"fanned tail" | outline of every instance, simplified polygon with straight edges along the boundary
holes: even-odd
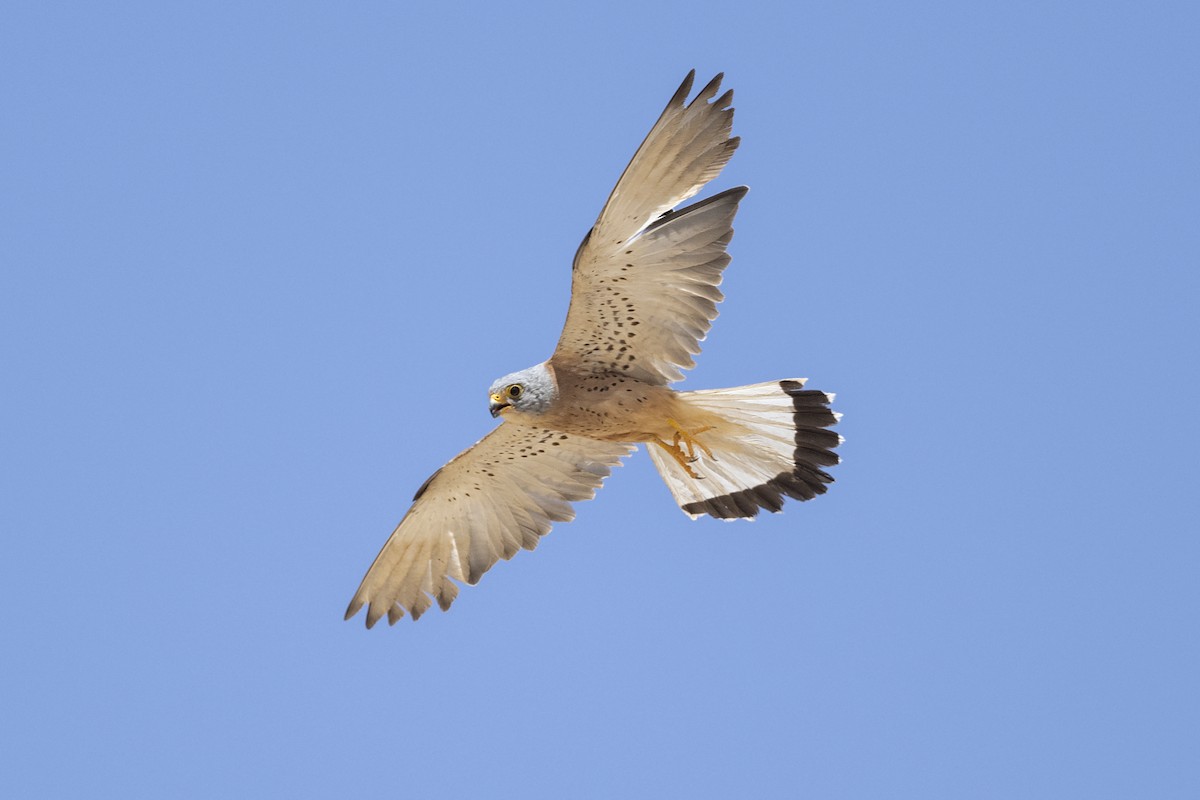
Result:
[[[772,512],[781,511],[785,496],[804,501],[826,492],[833,479],[823,468],[839,464],[839,457],[833,451],[843,438],[829,428],[842,416],[829,409],[835,395],[803,388],[804,379],[790,379],[725,389],[681,392],[679,396],[684,402],[724,421],[697,437],[711,454],[695,449],[695,461],[688,464],[695,477],[663,449],[653,445],[647,447],[656,466],[681,509],[694,519],[704,513],[725,520],[755,517],[763,507]]]

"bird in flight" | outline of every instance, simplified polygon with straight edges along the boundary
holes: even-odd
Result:
[[[805,379],[785,379],[726,389],[676,392],[668,385],[683,378],[716,316],[735,212],[748,187],[733,188],[676,210],[718,175],[736,150],[740,139],[732,136],[732,90],[719,94],[722,75],[718,74],[689,102],[695,71],[686,77],[629,163],[574,257],[570,307],[557,347],[548,361],[498,379],[489,388],[490,412],[503,420],[491,433],[444,465],[419,488],[410,509],[387,540],[349,604],[346,620],[366,606],[368,629],[386,615],[391,625],[408,613],[416,620],[436,602],[446,611],[458,595],[458,581],[474,585],[494,563],[536,546],[553,524],[574,519],[573,502],[590,499],[614,466],[643,442],[678,505],[693,519],[703,514],[725,520],[755,517],[761,509],[779,512],[786,497],[805,501],[825,492],[833,479],[823,468],[838,464],[839,435],[829,429],[841,417],[829,408],[834,395],[804,388]]]

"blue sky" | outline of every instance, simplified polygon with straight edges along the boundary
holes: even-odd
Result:
[[[0,36],[0,357],[4,634],[0,793],[8,797],[394,796],[931,798],[1194,797],[1200,795],[1196,392],[1200,247],[1200,14],[1188,3],[721,4],[671,1],[651,4],[33,4],[9,11]],[[831,493],[748,525],[687,520],[640,452],[568,524],[463,592],[452,611],[369,631],[340,617],[361,576],[424,477],[492,427],[485,390],[494,378],[547,357],[567,308],[571,257],[628,158],[691,67],[734,88],[741,148],[711,191],[746,183],[720,317],[685,388],[719,387],[801,375],[838,396],[846,442]]]

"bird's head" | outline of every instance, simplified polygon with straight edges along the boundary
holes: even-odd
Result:
[[[558,396],[557,386],[553,373],[547,364],[543,363],[505,376],[494,382],[489,390],[489,407],[493,417],[499,416],[509,408],[516,412],[537,414],[544,413]]]

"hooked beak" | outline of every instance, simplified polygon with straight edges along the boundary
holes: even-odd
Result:
[[[511,406],[500,394],[496,393],[490,395],[489,409],[493,418],[500,416],[502,410]]]

